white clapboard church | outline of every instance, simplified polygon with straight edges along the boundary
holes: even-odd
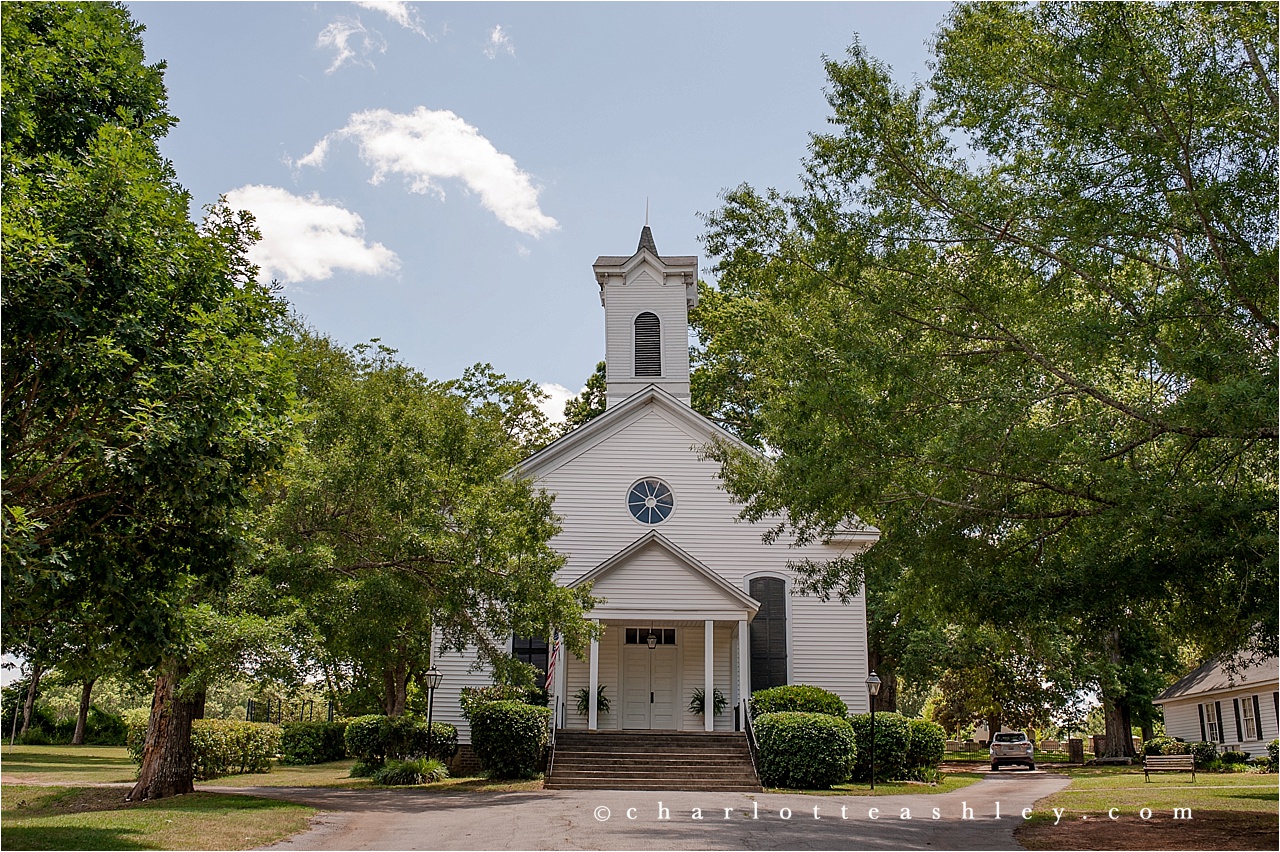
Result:
[[[567,558],[558,580],[566,584],[591,584],[592,595],[602,601],[588,614],[605,629],[584,660],[551,648],[543,638],[512,637],[512,653],[544,669],[555,658],[548,688],[558,730],[733,731],[741,725],[741,702],[755,689],[784,684],[814,684],[839,694],[853,712],[866,712],[867,643],[863,596],[846,603],[798,594],[787,562],[807,558],[819,560],[860,552],[876,542],[880,533],[871,527],[850,531],[836,540],[796,547],[783,540],[767,545],[761,539],[769,524],[739,521],[739,509],[723,488],[717,463],[703,458],[700,450],[712,440],[737,440],[691,408],[687,310],[697,303],[697,257],[660,255],[647,224],[633,255],[599,257],[592,266],[606,317],[607,411],[526,460],[518,470],[553,495],[562,530],[551,544]],[[461,743],[470,740],[457,700],[462,686],[488,684],[485,672],[470,671],[474,655],[441,653],[435,662],[445,675],[435,700],[435,718],[457,725]],[[708,696],[719,690],[729,702],[721,715],[691,713],[689,702],[699,687]],[[593,696],[601,686],[610,703],[609,712],[576,713],[574,696],[585,687]]]

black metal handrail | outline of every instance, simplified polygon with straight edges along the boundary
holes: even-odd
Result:
[[[749,703],[749,699],[745,698],[741,700],[741,714],[744,721],[744,730],[746,734],[749,749],[749,753],[755,774],[758,781],[760,780],[758,761],[758,754],[759,750],[750,713]]]

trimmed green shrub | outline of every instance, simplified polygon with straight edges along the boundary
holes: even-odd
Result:
[[[821,713],[845,719],[848,713],[846,704],[835,694],[815,686],[801,684],[781,686],[757,691],[752,694],[749,706],[753,720],[767,713],[786,712]]]
[[[1280,739],[1274,739],[1267,744],[1268,755],[1273,769],[1280,765]]]
[[[363,716],[348,721],[344,736],[346,752],[371,767],[379,767],[389,759],[404,760],[420,757],[448,758],[457,753],[458,744],[456,727],[444,723],[434,722],[431,727],[431,755],[427,755],[428,739],[426,721],[408,714],[397,717],[374,715]]]
[[[388,786],[415,785],[438,782],[449,777],[447,769],[443,763],[436,759],[418,758],[410,760],[391,760],[372,774],[372,783]]]
[[[1224,750],[1220,756],[1220,762],[1225,765],[1245,764],[1248,760],[1249,756],[1246,752],[1234,750]]]
[[[931,721],[920,719],[910,719],[908,723],[908,733],[909,737],[906,760],[906,768],[914,775],[919,770],[932,770],[937,768],[944,758],[946,741],[945,732],[941,725]],[[923,776],[917,780],[926,780]]]
[[[1192,754],[1194,758],[1194,765],[1198,768],[1207,768],[1218,760],[1218,748],[1217,743],[1211,742],[1201,741],[1199,742],[1193,742],[1188,744],[1188,753]]]
[[[293,765],[309,765],[341,760],[347,755],[344,737],[347,722],[301,721],[284,723],[281,727],[281,763]]]
[[[214,719],[193,720],[191,738],[193,773],[197,781],[231,774],[262,773],[270,771],[271,761],[280,749],[281,729],[273,724]],[[127,727],[126,745],[132,761],[141,765],[149,714],[147,710],[126,711],[125,720]]]
[[[908,720],[899,714],[891,712],[877,712],[875,718],[875,735],[874,752],[876,780],[890,780],[904,777],[907,772],[907,757],[910,739]],[[850,718],[857,744],[857,757],[852,777],[857,781],[869,781],[871,777],[871,763],[872,755],[870,714],[858,714]]]
[[[89,710],[86,719],[85,743],[93,745],[107,745],[116,746],[125,745],[126,740],[127,728],[122,716],[105,711],[94,705]]]
[[[753,722],[759,746],[759,767],[762,783],[768,786],[801,789],[824,789],[848,780],[854,764],[856,747],[853,728],[847,720],[826,713],[783,711],[759,715]]]
[[[474,710],[471,719],[472,746],[481,764],[492,778],[530,778],[542,771],[544,752],[547,743],[551,709],[543,707],[536,707],[516,701],[498,701],[485,704]]]
[[[548,693],[537,687],[527,689],[505,684],[495,684],[483,687],[463,687],[460,696],[460,706],[465,717],[470,721],[472,712],[481,705],[495,701],[517,701],[536,706],[548,706]]]
[[[1145,742],[1143,746],[1143,756],[1176,755],[1189,753],[1187,743],[1167,736],[1153,738]]]

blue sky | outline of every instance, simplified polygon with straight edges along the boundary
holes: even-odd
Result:
[[[856,36],[905,83],[927,75],[927,43],[949,7],[938,3],[261,3],[127,2],[144,31],[148,61],[165,60],[171,111],[181,120],[161,145],[198,208],[223,196],[257,214],[264,238],[253,256],[310,324],[347,345],[377,337],[433,379],[450,379],[475,362],[491,362],[502,373],[558,388],[554,411],[568,392],[577,392],[603,354],[603,315],[590,266],[596,255],[633,252],[647,207],[660,253],[698,255],[704,271],[711,263],[697,239],[722,190],[741,184],[794,188],[809,134],[826,126],[822,56],[840,57]]]

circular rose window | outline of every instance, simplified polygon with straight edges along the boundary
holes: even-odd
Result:
[[[628,495],[628,507],[633,516],[642,523],[651,525],[661,523],[669,517],[674,508],[674,496],[669,486],[657,479],[643,479],[632,486]]]

